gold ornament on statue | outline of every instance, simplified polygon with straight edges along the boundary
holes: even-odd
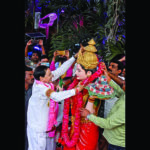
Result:
[[[77,63],[82,65],[82,67],[83,65],[85,69],[93,69],[97,67],[98,63],[98,59],[96,54],[94,53],[98,51],[97,50],[95,46],[94,45],[96,44],[94,40],[92,39],[87,43],[90,44],[85,47],[83,47],[83,52],[81,51],[79,51],[77,61]]]

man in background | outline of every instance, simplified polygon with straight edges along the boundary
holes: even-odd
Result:
[[[27,115],[28,103],[30,96],[31,98],[32,90],[32,86],[34,81],[33,70],[32,68],[25,66],[25,150],[29,149],[28,148],[28,143],[26,130],[27,124]]]

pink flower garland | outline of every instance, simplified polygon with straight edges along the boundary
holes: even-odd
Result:
[[[53,125],[56,125],[57,123],[56,116],[57,118],[58,111],[58,107],[59,107],[57,102],[56,102],[51,99],[50,100],[49,114],[48,117],[48,124],[47,131],[50,131],[52,129]],[[38,84],[41,84],[47,87],[49,87],[50,85],[51,89],[55,90],[54,89],[54,85],[52,83],[48,84],[42,82],[38,80],[36,80],[34,81]],[[55,133],[55,129],[54,131],[52,131],[48,133],[49,137],[54,137]]]
[[[73,101],[77,101],[77,103],[76,107],[71,108],[75,110],[71,110],[71,112],[75,112],[75,117],[74,128],[74,132],[71,139],[70,138],[68,134],[68,130],[69,116],[70,99],[71,98],[65,99],[64,104],[63,116],[62,131],[62,136],[58,141],[63,145],[67,144],[65,145],[70,148],[74,146],[77,142],[79,137],[80,129],[80,112],[79,110],[82,106],[83,100],[83,96],[81,92],[80,91],[77,95],[72,97],[75,100]],[[80,84],[85,86],[92,82],[95,78],[99,77],[102,73],[101,68],[101,63],[99,63],[98,66],[99,68],[95,73],[85,80],[81,82],[82,83]],[[70,85],[68,89],[72,89],[73,88],[77,85],[79,81],[76,78],[71,85],[70,83]]]
[[[51,99],[50,100],[50,104],[49,113],[49,117],[47,131],[49,131],[50,131],[50,132],[48,134],[49,137],[54,137],[55,135],[55,131],[56,130],[52,131],[49,130],[51,130],[54,124],[55,126],[57,124],[57,120],[56,120],[58,112],[58,107],[59,107],[57,102],[56,102]],[[52,90],[53,89],[54,91],[54,86],[52,83],[50,85]]]

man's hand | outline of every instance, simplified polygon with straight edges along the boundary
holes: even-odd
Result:
[[[56,130],[56,126],[54,124],[52,128],[52,129],[48,131],[46,131],[46,133]]]
[[[41,38],[39,41],[39,45],[43,46],[43,40]]]
[[[55,59],[58,54],[57,55],[57,51],[58,50],[54,51],[52,61],[55,61]]]
[[[74,58],[77,58],[80,51],[82,54],[84,50],[84,47],[81,45],[83,44],[80,44],[80,48],[78,52],[74,55]]]
[[[65,55],[67,58],[68,60],[69,58],[69,50],[65,50]]]
[[[90,111],[84,108],[80,108],[80,112],[82,117],[88,117],[86,116],[90,114]]]
[[[53,56],[55,59],[58,54],[57,51],[58,50],[54,51]]]
[[[75,89],[76,93],[77,94],[83,90],[84,88],[84,86],[80,84],[80,81]]]
[[[60,90],[58,91],[63,91],[63,86],[61,87],[60,88],[59,83],[56,87],[56,89]]]
[[[86,50],[84,50],[84,47],[81,43],[80,46],[80,50],[78,51],[81,51],[82,53]]]
[[[74,56],[76,59],[78,57],[78,53],[77,52]]]
[[[108,83],[109,83],[111,79],[108,74],[107,68],[104,62],[101,62],[102,70],[102,72],[103,70],[106,77]]]
[[[32,39],[30,39],[27,43],[28,46],[32,44]]]
[[[125,61],[125,56],[120,59],[119,60],[120,62]]]
[[[107,68],[104,62],[101,62],[102,69],[103,71],[107,71]]]
[[[37,67],[41,65],[41,61],[39,61],[36,66]]]

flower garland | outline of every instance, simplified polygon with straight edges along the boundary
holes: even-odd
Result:
[[[49,114],[48,122],[47,131],[49,131],[48,134],[49,137],[54,137],[55,135],[55,130],[51,131],[50,132],[50,130],[51,130],[53,126],[57,124],[57,120],[56,120],[58,113],[58,107],[59,109],[58,103],[54,101],[51,99],[50,99]],[[53,89],[54,91],[54,86],[51,82],[50,84],[52,90]]]
[[[73,135],[71,141],[68,135],[68,130],[69,116],[69,112],[70,102],[71,104],[70,98],[66,98],[68,99],[65,99],[64,103],[64,107],[65,109],[63,111],[63,117],[62,130],[61,135],[62,133],[62,138],[59,138],[59,141],[58,139],[59,143],[63,144],[61,145],[65,145],[65,144],[69,147],[71,147],[75,145],[78,139],[79,135],[79,130],[78,126],[79,128],[80,119],[80,115],[79,111],[76,111],[76,108],[72,109],[75,113],[75,119],[76,117],[75,126],[75,131],[74,129],[75,133]],[[69,85],[68,89],[72,89],[73,88],[78,84],[79,80],[75,79],[71,85],[70,83],[70,87]],[[78,101],[77,107],[81,108],[82,106],[82,100],[79,99],[83,98],[81,96],[82,93],[80,93],[80,97],[77,98],[79,98]],[[71,97],[76,99],[77,97],[75,96]],[[77,95],[79,95],[78,93]]]
[[[73,101],[73,102],[77,102],[76,107],[72,107],[71,110],[72,115],[75,115],[74,130],[74,132],[71,138],[71,140],[68,134],[68,130],[69,116],[69,107],[71,102],[70,98],[66,99],[65,98],[64,104],[63,117],[62,130],[61,134],[62,134],[61,138],[57,141],[63,145],[65,145],[70,148],[74,146],[77,142],[79,137],[80,129],[80,112],[79,110],[82,106],[83,100],[83,96],[81,92],[78,93],[78,94],[72,97]],[[97,71],[88,78],[85,80],[81,82],[81,85],[85,86],[92,82],[95,78],[99,77],[102,73],[101,67],[101,63],[99,63],[98,66],[99,67]],[[79,80],[75,79],[72,84],[70,84],[69,88],[68,86],[68,90],[74,88],[79,82]]]
[[[58,107],[59,107],[57,102],[56,102],[51,99],[50,100],[50,104],[49,108],[48,121],[47,131],[49,131],[50,131],[50,132],[48,134],[49,137],[54,137],[55,135],[55,131],[56,130],[52,131],[49,130],[51,130],[54,124],[55,126],[57,124],[57,120],[56,120],[58,112]],[[54,86],[51,82],[50,84],[42,82],[38,80],[35,80],[36,83],[39,84],[43,85],[47,87],[49,87],[54,90]]]

